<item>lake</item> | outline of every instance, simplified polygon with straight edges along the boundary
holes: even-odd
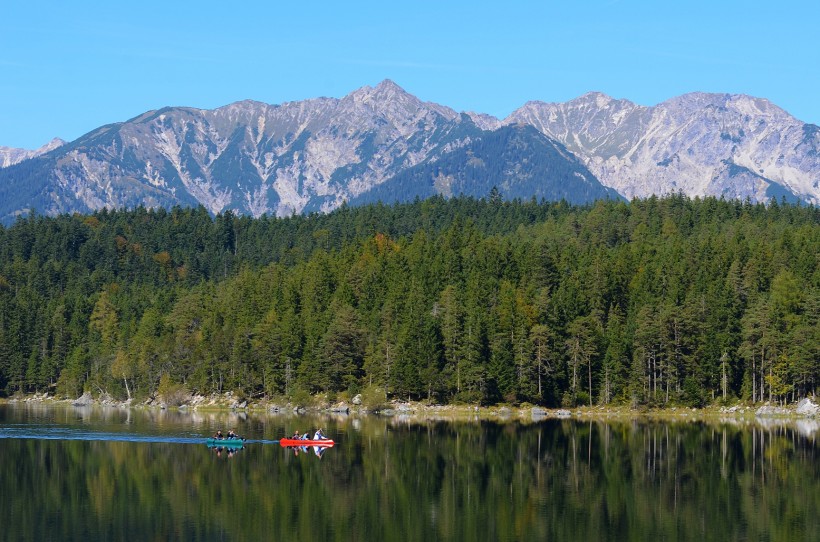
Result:
[[[550,420],[537,423],[441,422],[413,423],[400,417],[319,417],[233,413],[213,413],[15,404],[0,407],[0,539],[6,540],[585,540],[816,540],[820,529],[820,480],[816,421],[772,426],[692,423],[609,423]],[[338,444],[318,457],[311,448],[306,453],[283,449],[274,441],[297,430],[313,432],[320,424]],[[245,447],[236,453],[209,449],[203,441],[217,429],[233,429],[249,439]]]

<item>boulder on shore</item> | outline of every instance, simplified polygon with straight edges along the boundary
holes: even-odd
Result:
[[[86,392],[74,401],[72,403],[73,406],[87,406],[93,404],[94,400],[90,392]]]
[[[349,413],[349,406],[345,403],[344,402],[340,402],[330,408],[330,411],[334,413],[341,413],[345,414]]]
[[[756,417],[775,417],[788,415],[789,411],[785,408],[776,406],[768,405],[760,406],[755,413]]]
[[[798,404],[796,409],[796,413],[803,416],[813,417],[820,413],[820,407],[816,404],[809,398],[803,398]]]
[[[538,421],[543,419],[548,416],[546,409],[539,407],[533,407],[531,410],[531,417],[533,421]]]

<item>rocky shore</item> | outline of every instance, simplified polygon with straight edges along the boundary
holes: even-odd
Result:
[[[424,420],[474,421],[482,420],[535,422],[548,419],[570,419],[594,421],[615,421],[646,420],[690,422],[705,421],[749,422],[755,420],[765,423],[772,420],[810,420],[820,425],[820,405],[814,398],[805,398],[795,404],[785,406],[765,404],[761,405],[740,404],[721,407],[713,406],[700,409],[681,407],[669,407],[660,409],[632,408],[625,406],[600,406],[552,409],[528,405],[513,406],[439,405],[416,402],[393,401],[373,406],[364,405],[359,394],[348,401],[331,402],[320,396],[313,398],[308,405],[264,400],[250,402],[228,393],[207,396],[192,395],[177,404],[169,405],[157,397],[141,401],[119,401],[105,394],[95,397],[87,393],[75,399],[61,399],[45,394],[37,394],[0,400],[9,403],[34,403],[72,405],[77,407],[96,406],[116,408],[169,409],[200,411],[235,411],[264,412],[272,414],[301,414],[374,415]]]

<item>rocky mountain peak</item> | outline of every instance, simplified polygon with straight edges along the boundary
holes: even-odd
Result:
[[[495,130],[502,126],[502,121],[494,116],[487,114],[470,111],[463,113],[469,117],[476,126],[483,130]]]
[[[396,116],[413,118],[418,116],[423,112],[433,112],[449,120],[458,117],[458,113],[448,107],[433,103],[423,101],[406,91],[390,79],[385,79],[375,87],[365,86],[360,88],[343,98],[343,102],[351,102],[359,106],[363,106],[378,112],[384,113],[395,120]]]
[[[526,121],[545,134],[559,140],[580,157],[602,182],[628,197],[645,197],[681,191],[691,196],[749,197],[763,202],[777,194],[788,194],[816,203],[820,202],[820,159],[817,154],[818,141],[807,136],[807,126],[767,100],[746,95],[693,92],[676,97],[652,107],[641,106],[627,100],[615,100],[601,93],[589,93],[563,104],[528,103],[503,122],[508,123]]]
[[[613,101],[613,98],[606,94],[598,91],[592,91],[586,93],[579,97],[570,101],[567,105],[582,107],[592,107],[600,109],[605,108]]]
[[[766,99],[742,94],[692,92],[665,101],[657,105],[655,109],[664,110],[678,110],[687,114],[707,114],[711,112],[717,112],[723,114],[731,113],[745,117],[761,119],[766,121],[783,122],[799,122],[781,108]]]
[[[379,83],[375,88],[376,92],[388,93],[386,92],[395,93],[402,93],[407,94],[407,92],[400,86],[392,80],[388,78],[386,78]]]
[[[367,104],[371,103],[380,104],[391,102],[400,102],[420,104],[420,100],[407,92],[391,80],[385,79],[374,87],[368,86],[364,86],[350,93],[345,97],[358,103]]]
[[[53,150],[67,143],[66,141],[58,137],[55,137],[47,143],[39,148],[35,152],[41,154]]]
[[[33,150],[0,146],[0,168],[4,168],[21,162],[25,160],[39,156],[58,148],[66,143],[63,139],[56,137],[40,147]]]
[[[373,87],[364,86],[341,98],[318,98],[273,105],[247,99],[212,110],[178,107],[149,111],[130,120],[98,127],[61,150],[59,138],[35,151],[0,148],[0,183],[6,196],[0,202],[0,221],[32,207],[49,214],[93,210],[103,207],[203,205],[214,214],[229,209],[257,216],[334,210],[342,202],[377,194],[386,202],[421,194],[415,184],[443,194],[472,193],[481,195],[484,185],[471,187],[464,183],[480,181],[526,198],[527,193],[548,195],[541,183],[572,181],[570,191],[590,198],[603,192],[593,185],[598,182],[628,198],[682,191],[689,196],[718,196],[766,201],[784,195],[820,205],[820,128],[800,122],[767,100],[738,94],[691,93],[648,107],[593,91],[564,103],[528,102],[503,120],[476,112],[459,114],[445,106],[420,100],[389,79]]]

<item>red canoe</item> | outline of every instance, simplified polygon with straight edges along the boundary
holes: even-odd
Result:
[[[311,446],[330,447],[334,446],[334,441],[330,439],[314,440],[283,439],[279,441],[281,447],[307,446]]]

